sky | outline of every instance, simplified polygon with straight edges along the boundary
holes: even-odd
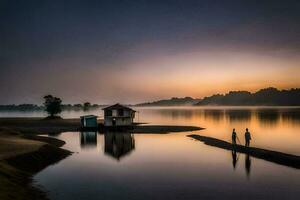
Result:
[[[221,0],[127,0],[119,1],[113,0],[103,1],[87,0],[83,1],[73,0],[66,1],[62,0],[0,0],[0,104],[41,103],[44,95],[51,94],[62,98],[64,103],[81,103],[86,101],[102,104],[117,103],[136,103],[168,98],[189,96],[199,98],[218,93],[225,93],[231,90],[242,90],[255,91],[270,86],[284,89],[300,87],[300,1],[252,0],[237,1]]]

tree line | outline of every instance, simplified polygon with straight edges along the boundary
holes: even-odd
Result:
[[[14,104],[11,104],[7,105],[0,105],[0,111],[40,111],[45,110],[45,105],[29,104],[17,104],[19,105]],[[62,103],[60,104],[61,110],[85,110],[97,108],[101,107],[103,105],[94,104],[88,103],[90,102],[84,102],[86,103],[78,104],[64,104]]]
[[[174,98],[167,100],[163,100],[155,102],[149,103],[139,104],[145,106],[158,105],[186,105],[192,102],[196,105],[216,105],[239,106],[300,106],[300,88],[293,88],[289,90],[279,90],[276,88],[271,87],[269,88],[265,88],[253,93],[246,91],[231,91],[226,94],[217,94],[201,99],[194,99],[190,97],[180,98]],[[89,103],[91,102],[86,102],[82,104],[62,104],[62,100],[58,97],[50,95],[46,95],[44,98],[44,104],[40,106],[35,104],[5,105],[0,105],[0,110],[5,111],[37,111],[44,110],[51,116],[58,114],[63,110],[86,110],[98,108],[102,105],[94,104]]]
[[[271,87],[269,88],[265,88],[253,93],[246,91],[232,91],[224,95],[222,94],[218,94],[203,98],[203,99],[195,105],[220,105],[237,106],[241,105],[242,106],[300,106],[300,88],[293,88],[289,90],[279,90],[276,88]]]

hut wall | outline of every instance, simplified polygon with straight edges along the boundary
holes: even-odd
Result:
[[[86,127],[97,127],[97,119],[95,118],[90,118],[86,119]]]
[[[129,117],[117,117],[115,118],[116,124],[114,125],[119,126],[128,126],[132,125],[133,119]],[[113,118],[111,117],[107,118],[109,117],[105,118],[105,126],[113,126]]]

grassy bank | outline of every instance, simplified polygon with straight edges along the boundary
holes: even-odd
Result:
[[[14,199],[18,200],[29,199],[47,199],[46,194],[42,191],[32,186],[32,176],[46,167],[57,162],[71,154],[71,152],[59,148],[64,144],[64,142],[56,139],[43,137],[32,135],[25,135],[18,131],[1,127],[0,132],[0,199],[3,200]]]

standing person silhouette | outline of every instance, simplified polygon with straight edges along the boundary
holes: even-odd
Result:
[[[232,132],[232,144],[235,145],[236,143],[237,133],[236,135],[235,127]]]
[[[249,131],[248,132],[248,128],[246,128],[245,137],[245,146],[248,147],[250,146],[251,135]]]

